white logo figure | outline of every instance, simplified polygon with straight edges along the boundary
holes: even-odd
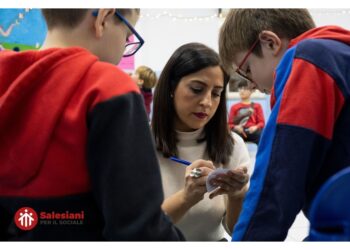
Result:
[[[17,23],[13,23],[5,30],[0,24],[0,35],[4,37],[9,37],[12,31],[12,30]]]
[[[31,226],[33,221],[34,221],[33,214],[34,213],[28,213],[28,209],[25,209],[24,212],[26,213],[20,213],[20,218],[17,220],[20,221],[21,226],[25,227],[29,227]]]

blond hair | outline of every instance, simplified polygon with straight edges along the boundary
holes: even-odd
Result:
[[[233,60],[237,53],[247,50],[251,47],[258,38],[260,33],[265,30],[271,31],[277,34],[281,38],[292,39],[309,30],[315,27],[315,24],[309,12],[305,9],[232,9],[229,12],[220,30],[219,39],[219,53],[224,67],[227,72],[232,72],[232,68]],[[258,43],[253,52],[256,55],[261,56],[261,49]]]
[[[136,74],[137,74],[139,79],[142,80],[143,80],[143,82],[142,86],[145,88],[151,89],[152,88],[157,84],[157,78],[155,72],[150,68],[146,66],[139,66],[136,70]]]

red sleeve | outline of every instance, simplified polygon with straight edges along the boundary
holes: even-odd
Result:
[[[234,126],[233,120],[236,114],[237,110],[237,105],[233,104],[235,105],[232,105],[230,110],[228,122],[230,129],[234,128],[235,124]]]
[[[335,122],[344,104],[344,98],[340,90],[331,76],[319,68],[316,67],[312,64],[304,61],[300,59],[296,59],[293,65],[293,70],[284,90],[279,113],[277,120],[277,124],[286,124],[309,129],[323,136],[328,139],[332,138],[333,131]]]
[[[264,117],[261,105],[257,103],[254,108],[256,113],[256,119],[257,119],[256,123],[258,123],[255,125],[262,129],[263,127],[264,129],[265,123]]]
[[[85,77],[90,80],[94,82],[94,84],[90,84],[89,90],[88,92],[90,96],[87,98],[91,101],[89,111],[92,111],[96,105],[107,100],[114,97],[119,96],[130,93],[134,93],[141,94],[139,87],[136,84],[131,78],[131,77],[117,67],[111,64],[102,62],[98,62],[93,65]]]

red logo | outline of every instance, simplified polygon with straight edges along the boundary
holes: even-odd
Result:
[[[16,213],[14,217],[14,221],[18,228],[19,228],[22,230],[30,230],[34,228],[37,225],[38,221],[38,217],[36,211],[29,207],[22,207],[24,208],[20,208]]]

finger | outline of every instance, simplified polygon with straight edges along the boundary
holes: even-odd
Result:
[[[210,194],[209,195],[209,199],[212,199],[217,196],[220,195],[220,190],[219,192],[220,188],[217,189]]]
[[[248,182],[249,178],[249,175],[245,172],[241,171],[243,170],[234,171],[236,170],[232,170],[228,172],[227,175],[239,182],[244,183]]]
[[[225,177],[218,177],[212,180],[211,183],[212,185],[217,186],[221,186],[226,190],[230,189],[235,191],[240,190],[246,185],[246,182],[237,181],[237,180],[231,177],[227,177],[227,176]]]
[[[213,169],[205,167],[202,167],[200,168],[202,172],[201,175],[204,176],[208,176],[211,172],[215,171]]]
[[[241,190],[246,184],[235,182],[228,183],[224,182],[217,182],[217,185],[227,192],[235,192]]]
[[[220,181],[218,182],[220,189],[222,189],[224,191],[228,192],[232,189],[231,185],[230,185],[225,182]]]
[[[249,175],[239,172],[234,171],[230,170],[232,171],[227,172],[227,174],[220,174],[216,176],[217,177],[212,180],[217,181],[222,181],[228,183],[237,183],[235,182],[242,183],[246,183],[248,176]]]
[[[231,180],[230,182],[220,181],[217,182],[217,186],[219,186],[223,188],[225,190],[229,192],[241,190],[246,184],[247,183],[242,183],[238,182],[235,180]]]
[[[232,182],[232,178],[229,175],[225,174],[220,174],[218,175],[210,181],[213,183],[218,182],[228,182],[226,183]]]
[[[210,194],[209,197],[211,199],[212,199],[217,196],[220,195],[224,194],[225,192],[223,189],[219,188],[217,189]]]
[[[245,184],[248,183],[249,179],[249,175],[247,174],[242,175],[244,176],[233,176],[231,177],[233,181],[241,184]]]
[[[248,171],[248,168],[245,166],[241,167],[238,167],[237,170],[241,170],[245,173],[249,172]]]

